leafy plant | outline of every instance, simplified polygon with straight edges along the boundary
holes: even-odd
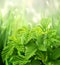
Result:
[[[21,22],[20,24],[21,26],[16,28],[15,26],[17,26],[12,24],[17,23],[16,21],[22,22],[21,18],[20,17],[20,20],[18,16],[17,19],[14,19],[14,15],[15,16],[12,12],[11,10],[9,14],[9,15],[5,21],[3,23],[6,21],[8,21],[5,28],[3,30],[2,28],[2,24],[0,24],[1,25],[0,28],[0,50],[1,48],[0,54],[0,58],[1,56],[4,64],[5,65],[58,65],[56,64],[60,65],[60,51],[59,53],[60,49],[60,36],[59,34],[60,20],[58,19],[59,15],[56,20],[57,20],[58,20],[57,24],[53,24],[53,23],[55,20],[53,20],[55,17],[52,19],[52,17],[44,18],[40,21],[40,25],[38,25],[30,27],[28,24],[26,26],[25,24],[23,25],[22,24]],[[24,23],[24,20],[23,22]]]

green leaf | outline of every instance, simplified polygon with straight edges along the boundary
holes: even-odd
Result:
[[[35,53],[37,49],[36,44],[32,41],[34,40],[30,40],[30,42],[28,42],[28,44],[26,46],[25,56],[27,60],[28,59],[31,58]]]
[[[12,55],[14,48],[13,44],[11,44],[9,45],[4,47],[3,51],[2,52],[2,57],[4,61],[6,57],[7,59]]]
[[[44,35],[41,35],[37,37],[37,43],[36,43],[38,47],[39,50],[43,51],[47,51],[47,49],[44,43]]]
[[[47,60],[49,58],[47,56],[47,52],[43,51],[39,51],[39,49],[36,53],[36,55],[35,59],[41,60],[44,64]]]
[[[40,61],[38,60],[33,60],[31,63],[31,65],[41,65]]]
[[[52,64],[56,65],[60,65],[60,60],[57,60]]]
[[[60,48],[54,48],[56,49],[52,50],[53,54],[52,52],[52,59],[56,60],[56,59],[60,57]]]
[[[48,29],[48,25],[51,24],[51,18],[43,18],[41,21],[41,26],[44,31],[47,29]]]
[[[12,56],[10,60],[11,63],[17,65],[24,65],[29,62],[30,62],[30,61],[23,58],[17,55],[13,56]]]

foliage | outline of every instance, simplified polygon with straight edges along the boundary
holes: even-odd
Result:
[[[60,49],[60,32],[59,34],[60,28],[60,21],[58,17],[59,17],[58,15],[56,19],[57,23],[56,21],[57,24],[54,23],[53,25],[53,23],[55,18],[54,16],[52,20],[52,17],[44,18],[40,21],[40,25],[38,25],[30,27],[30,26],[25,24],[26,21],[25,21],[18,17],[15,19],[14,18],[15,15],[11,12],[13,11],[10,11],[10,12],[6,18],[5,20],[4,18],[2,19],[0,15],[0,49],[1,50],[0,53],[0,57],[3,59],[0,59],[4,61],[0,61],[0,64],[2,65],[1,62],[5,63],[3,64],[6,65],[60,65],[60,51],[59,53]],[[17,21],[21,22],[20,23],[20,27],[17,26],[17,28],[15,24],[17,24]],[[6,23],[4,28],[3,29],[3,24]],[[23,26],[22,24],[23,22]]]

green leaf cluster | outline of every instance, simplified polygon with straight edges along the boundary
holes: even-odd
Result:
[[[60,29],[60,21],[59,16],[56,17],[56,21],[58,22],[55,22],[55,18],[54,16],[52,20],[52,17],[44,18],[42,18],[39,24],[39,25],[34,26],[30,27],[29,25],[23,24],[22,26],[22,23],[20,24],[21,26],[16,28],[16,25],[14,25],[18,23],[15,21],[19,21],[24,23],[24,21],[22,21],[22,19],[18,17],[15,19],[14,18],[15,15],[11,12],[13,11],[10,11],[9,15],[5,19],[0,16],[0,60],[1,58],[0,64],[2,65],[2,63],[5,65],[60,65],[60,31],[59,33]],[[5,27],[2,26],[5,25]],[[54,21],[55,23],[53,24]]]

